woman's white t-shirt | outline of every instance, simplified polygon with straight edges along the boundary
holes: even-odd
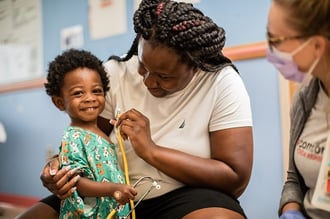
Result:
[[[242,80],[238,73],[230,66],[226,67],[217,73],[211,73],[202,71],[198,72],[184,89],[167,96],[159,98],[152,96],[143,83],[143,77],[137,73],[138,65],[137,57],[132,57],[129,61],[123,62],[119,62],[111,60],[104,64],[110,80],[110,90],[107,94],[106,99],[106,106],[104,111],[101,116],[108,119],[115,118],[116,109],[124,112],[134,108],[146,116],[150,122],[151,136],[153,140],[157,145],[182,151],[199,157],[210,158],[210,151],[209,132],[236,127],[252,126],[252,117],[249,97]],[[129,141],[124,141],[129,171],[130,179],[132,184],[139,178],[143,176],[150,176],[160,184],[161,190],[154,190],[147,196],[149,198],[161,195],[182,186],[182,184],[153,167],[137,156],[131,146]],[[137,189],[141,195],[150,187],[150,183],[142,183]],[[109,135],[112,141],[117,144],[116,134],[113,132]],[[118,157],[122,162],[120,150],[118,151]]]

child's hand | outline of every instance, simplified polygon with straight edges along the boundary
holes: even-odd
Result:
[[[135,200],[134,199],[137,194],[137,193],[136,189],[128,185],[122,184],[118,184],[118,185],[114,192],[112,196],[113,196],[118,203],[122,205],[128,203],[130,199],[131,200]]]

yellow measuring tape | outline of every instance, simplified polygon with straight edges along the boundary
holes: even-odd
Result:
[[[119,142],[120,150],[122,154],[123,163],[124,167],[124,171],[126,182],[126,184],[130,185],[130,183],[128,171],[128,164],[124,147],[123,143],[123,139],[120,133],[120,128],[118,127],[117,133],[117,137]],[[134,201],[132,200],[130,200],[130,206],[132,210],[132,215],[131,219],[135,219],[136,217],[134,207]],[[117,209],[113,209],[107,217],[107,219],[113,219],[115,214],[117,211]]]

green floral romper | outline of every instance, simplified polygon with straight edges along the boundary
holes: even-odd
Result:
[[[114,144],[110,144],[107,140],[96,134],[81,128],[69,126],[65,130],[60,149],[59,159],[61,167],[69,166],[72,168],[79,168],[82,172],[83,177],[86,177],[91,180],[101,182],[125,183],[125,178],[119,166]],[[76,190],[70,197],[62,201],[60,215],[60,219],[90,218],[105,219],[110,212],[117,206],[115,199],[111,197],[81,197]],[[129,205],[127,204],[120,208],[116,214],[116,217],[125,216],[129,211]]]

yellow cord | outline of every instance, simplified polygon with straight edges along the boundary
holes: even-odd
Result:
[[[123,142],[122,136],[121,136],[120,132],[120,128],[118,127],[117,133],[117,137],[119,142],[120,150],[122,154],[123,163],[124,167],[124,171],[126,182],[129,186],[130,184],[130,183],[128,171],[128,164],[124,147]],[[132,210],[132,215],[131,219],[136,219],[136,217],[134,207],[134,201],[132,200],[130,200],[130,206]],[[107,217],[107,219],[112,219],[116,212],[116,209],[113,209]]]
[[[116,209],[114,209],[108,214],[107,219],[113,219],[116,212]]]

